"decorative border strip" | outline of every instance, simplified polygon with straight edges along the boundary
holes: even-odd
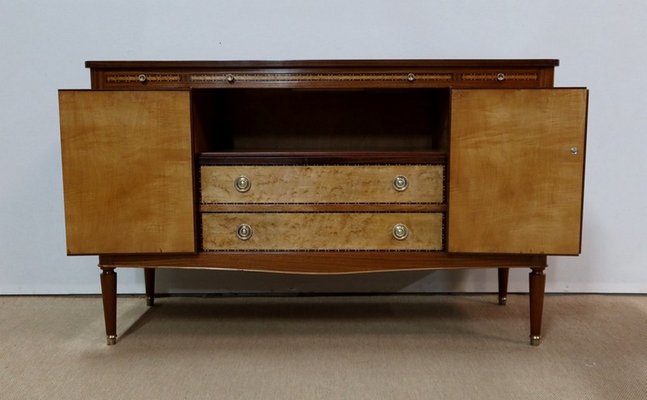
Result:
[[[310,74],[288,73],[216,73],[212,74],[205,73],[201,74],[188,75],[188,81],[198,83],[228,82],[233,83],[237,81],[248,82],[322,82],[355,81],[361,82],[374,81],[407,81],[411,82],[422,81],[451,82],[454,78],[454,73],[365,73],[361,74],[345,73],[332,73]],[[497,73],[485,73],[476,72],[460,74],[460,79],[467,81],[497,81]],[[138,83],[140,74],[116,74],[106,76],[106,83]],[[146,74],[146,82],[181,82],[183,76],[179,74]],[[540,76],[536,73],[505,73],[505,81],[537,81]]]
[[[468,80],[472,81],[479,80],[492,80],[496,81],[498,73],[465,73],[461,75],[461,80]],[[505,80],[526,81],[538,80],[538,73],[505,73]]]
[[[236,252],[263,253],[309,252],[328,253],[364,253],[369,252],[392,253],[410,252],[423,253],[431,253],[444,252],[444,241],[441,249],[238,249],[207,249],[201,248],[200,252],[207,253]]]
[[[280,73],[254,74],[250,73],[232,74],[218,73],[220,74],[202,74],[189,76],[189,81],[194,82],[231,82],[232,78],[236,81],[257,81],[266,82],[270,81],[289,82],[316,81],[413,81],[417,80],[430,81],[450,81],[454,78],[452,73],[424,73],[411,75],[407,73],[357,74],[334,73],[322,74],[302,74]]]
[[[297,206],[320,205],[330,206],[339,205],[366,205],[370,206],[383,205],[387,206],[390,205],[399,206],[403,205],[420,206],[432,206],[445,205],[445,201],[441,202],[228,202],[201,202],[200,205],[229,206],[242,206],[246,205],[251,206],[259,205],[266,206],[272,205],[283,206],[292,205]],[[405,211],[361,211],[344,211],[339,213],[401,213]],[[309,213],[336,213],[336,211],[305,211]],[[304,211],[291,211],[287,212],[281,211],[278,213],[303,213]],[[406,211],[408,213],[430,213],[426,211]],[[245,213],[245,211],[235,211],[239,213]],[[249,213],[258,213],[255,211],[249,211]],[[446,189],[443,185],[443,191]],[[233,211],[225,211],[229,213]]]
[[[181,82],[181,76],[176,74],[175,75],[165,74],[146,74],[146,81],[155,82]],[[106,82],[113,83],[124,83],[139,82],[139,74],[133,74],[135,75],[127,74],[128,75],[122,74],[124,75],[108,75],[106,78]]]

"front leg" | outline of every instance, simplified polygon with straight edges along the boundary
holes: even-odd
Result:
[[[541,337],[541,330],[543,307],[545,287],[545,276],[544,271],[545,267],[536,267],[538,268],[533,268],[529,276],[530,329],[530,344],[536,346],[540,345]]]
[[[508,284],[509,268],[498,268],[498,299],[499,305],[505,305],[507,302]]]
[[[102,272],[100,276],[101,280],[101,285],[103,304],[107,344],[112,345],[116,344],[117,337],[116,328],[116,312],[117,300],[116,296],[117,292],[117,275],[114,267],[106,267],[100,266]]]
[[[146,305],[150,307],[154,305],[155,293],[155,272],[156,272],[154,268],[144,268],[145,278],[146,303]]]

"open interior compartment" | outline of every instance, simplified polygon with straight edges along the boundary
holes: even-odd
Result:
[[[447,152],[449,116],[449,89],[307,89],[271,89],[196,89],[192,91],[193,123],[196,153],[223,152],[429,152]]]

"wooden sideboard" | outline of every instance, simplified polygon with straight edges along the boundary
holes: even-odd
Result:
[[[506,303],[508,268],[530,267],[530,344],[539,345],[547,255],[578,255],[580,250],[588,90],[584,88],[553,88],[553,73],[558,60],[339,60],[327,61],[89,61],[92,90],[60,90],[59,97],[68,255],[98,255],[108,344],[116,343],[116,267],[144,267],[148,305],[153,305],[155,268],[195,268],[318,274],[335,274],[457,268],[499,268],[499,304]]]

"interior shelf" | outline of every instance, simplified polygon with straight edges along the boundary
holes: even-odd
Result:
[[[321,164],[445,164],[447,159],[447,152],[441,151],[389,152],[373,151],[335,152],[301,151],[291,152],[283,151],[245,152],[237,151],[235,152],[205,152],[198,154],[197,158],[199,165],[245,165],[249,164],[262,165],[289,165],[308,164],[312,165]]]

